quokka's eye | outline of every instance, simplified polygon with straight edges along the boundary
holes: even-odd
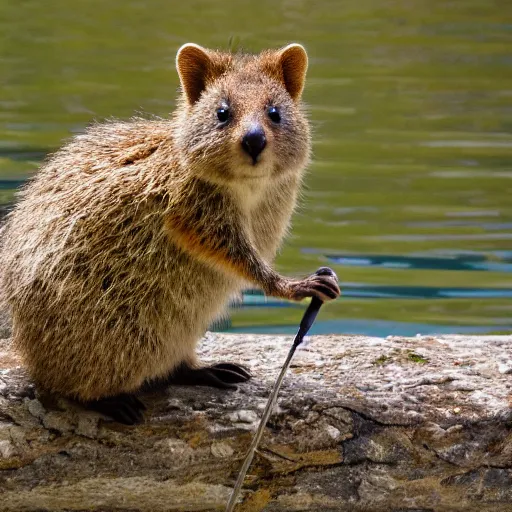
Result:
[[[272,122],[277,124],[281,122],[281,117],[279,111],[276,107],[272,106],[268,108],[268,115]]]
[[[217,109],[217,117],[220,123],[225,124],[229,120],[230,114],[229,108],[226,106],[224,106]]]

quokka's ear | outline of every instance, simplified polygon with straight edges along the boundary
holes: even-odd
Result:
[[[211,63],[207,50],[200,46],[192,43],[184,44],[178,51],[176,58],[176,66],[180,80],[182,89],[191,105],[199,99],[201,92],[206,88],[206,81]]]
[[[295,43],[288,45],[277,52],[279,65],[282,70],[282,75],[285,88],[294,100],[300,99],[304,86],[308,62],[307,54],[305,48],[299,44]]]
[[[191,43],[187,43],[178,50],[176,58],[176,66],[179,76],[182,88],[190,104],[197,102],[201,94],[209,83],[225,72],[229,64],[230,58],[228,55],[206,49],[198,45]]]

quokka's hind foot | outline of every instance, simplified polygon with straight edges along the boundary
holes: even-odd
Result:
[[[235,384],[248,381],[252,376],[249,370],[244,366],[232,363],[223,362],[208,367],[196,368],[183,364],[176,368],[167,378],[148,382],[144,387],[144,391],[153,390],[166,387],[172,385],[206,386],[224,389],[237,389]]]
[[[91,401],[81,402],[84,407],[101,413],[112,418],[113,420],[127,425],[131,425],[141,423],[143,419],[143,412],[147,407],[133,394],[123,394],[103,398]]]

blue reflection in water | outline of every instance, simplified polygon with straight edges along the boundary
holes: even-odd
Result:
[[[0,180],[0,190],[14,190],[19,188],[23,186],[26,182],[26,180]]]
[[[440,325],[365,319],[341,319],[335,320],[319,321],[313,325],[309,334],[313,335],[338,333],[355,334],[368,336],[383,337],[390,335],[413,336],[419,333],[423,335],[456,334],[482,334],[500,331],[508,331],[512,329],[512,323],[508,325],[469,326],[451,325]],[[272,334],[295,334],[297,330],[297,325],[262,326],[258,325],[248,327],[230,328],[229,332]]]
[[[512,254],[505,251],[497,252],[497,259],[502,261],[490,260],[487,255],[482,253],[466,254],[448,257],[409,256],[387,255],[355,255],[351,254],[335,255],[326,255],[328,261],[337,265],[348,266],[392,268],[413,269],[426,269],[445,270],[468,271],[481,271],[512,272]]]
[[[441,299],[452,298],[450,299],[463,298],[512,298],[512,289],[506,288],[446,288],[436,287],[406,286],[376,286],[360,284],[347,284],[341,283],[344,297],[361,298],[386,298]]]

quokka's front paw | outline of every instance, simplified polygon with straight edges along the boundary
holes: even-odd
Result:
[[[338,283],[338,279],[335,273],[327,267],[323,267],[315,273],[301,280],[289,281],[288,286],[289,298],[293,300],[301,300],[307,297],[316,297],[324,302],[336,299],[341,293]]]

